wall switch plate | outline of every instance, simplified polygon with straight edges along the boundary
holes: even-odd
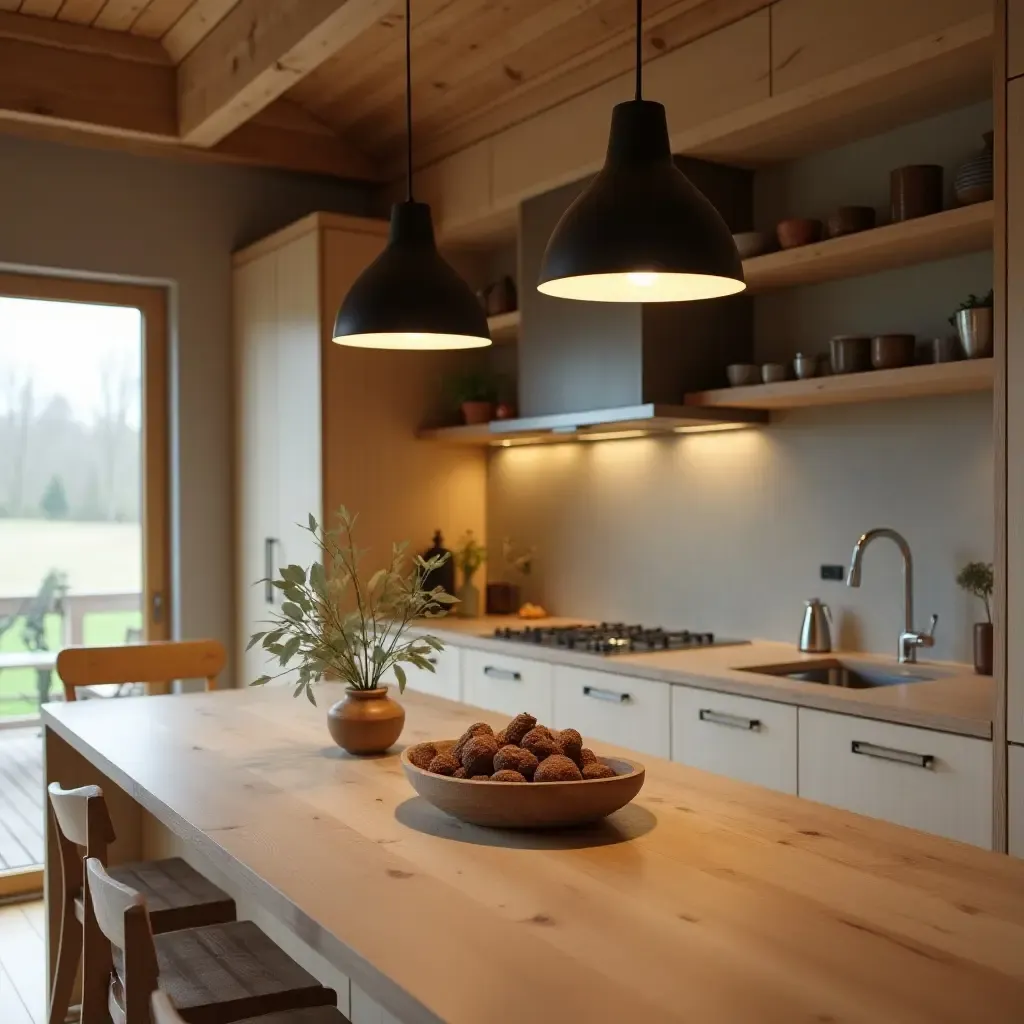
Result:
[[[839,581],[842,582],[845,576],[845,568],[841,565],[821,565],[821,580]]]

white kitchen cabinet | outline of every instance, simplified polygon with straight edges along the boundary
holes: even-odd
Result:
[[[1012,744],[1008,748],[1008,775],[1009,819],[1009,853],[1015,856],[1024,858],[1024,746]]]
[[[403,662],[402,667],[406,675],[407,689],[430,694],[455,701],[462,701],[462,651],[457,647],[448,645],[442,652],[434,652],[426,658],[434,667],[434,672],[419,668],[409,663]]]
[[[513,657],[469,648],[463,651],[463,698],[466,703],[511,716],[525,712],[533,715],[543,724],[551,724],[553,711],[552,696],[552,682],[553,666],[545,661]]]
[[[671,695],[672,713],[672,760],[718,774],[788,793],[797,794],[797,708],[790,705],[682,686],[673,686]]]
[[[350,1015],[351,1024],[400,1024],[397,1018],[386,1010],[353,982],[350,991]]]
[[[573,667],[556,666],[554,677],[554,721],[556,728],[575,728],[586,737],[601,740],[639,752],[667,758],[670,753],[670,684]]]
[[[989,741],[802,708],[798,712],[799,738],[799,796],[987,848],[992,844],[992,755]]]

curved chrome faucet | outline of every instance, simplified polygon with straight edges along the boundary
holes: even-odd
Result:
[[[901,534],[890,528],[876,528],[863,533],[855,544],[846,581],[848,587],[859,587],[861,583],[861,567],[864,550],[870,542],[879,537],[891,539],[899,548],[903,562],[904,598],[904,628],[899,637],[898,658],[901,663],[915,663],[917,648],[934,646],[934,632],[939,616],[932,614],[929,630],[925,633],[915,632],[913,624],[913,561],[909,544]]]

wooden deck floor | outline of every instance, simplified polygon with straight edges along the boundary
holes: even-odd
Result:
[[[0,871],[41,865],[44,858],[44,818],[43,751],[40,726],[0,731]]]

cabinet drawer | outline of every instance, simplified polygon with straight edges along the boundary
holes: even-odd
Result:
[[[459,647],[447,646],[443,651],[431,653],[427,660],[432,662],[435,668],[433,673],[408,663],[401,663],[407,677],[407,688],[456,701],[462,700],[461,687],[461,651]]]
[[[992,838],[992,783],[991,742],[802,708],[799,712],[799,795],[817,801],[990,849]]]
[[[575,728],[585,736],[615,744],[632,750],[668,758],[670,750],[670,688],[668,684],[603,672],[567,667],[556,667],[554,687],[554,720],[557,728]]]
[[[466,648],[462,655],[463,675],[463,699],[470,704],[512,716],[524,712],[534,715],[543,724],[550,724],[552,717],[552,665],[543,661],[513,657]]]
[[[750,698],[674,685],[672,689],[672,759],[680,763],[788,793],[797,793],[797,707]]]

